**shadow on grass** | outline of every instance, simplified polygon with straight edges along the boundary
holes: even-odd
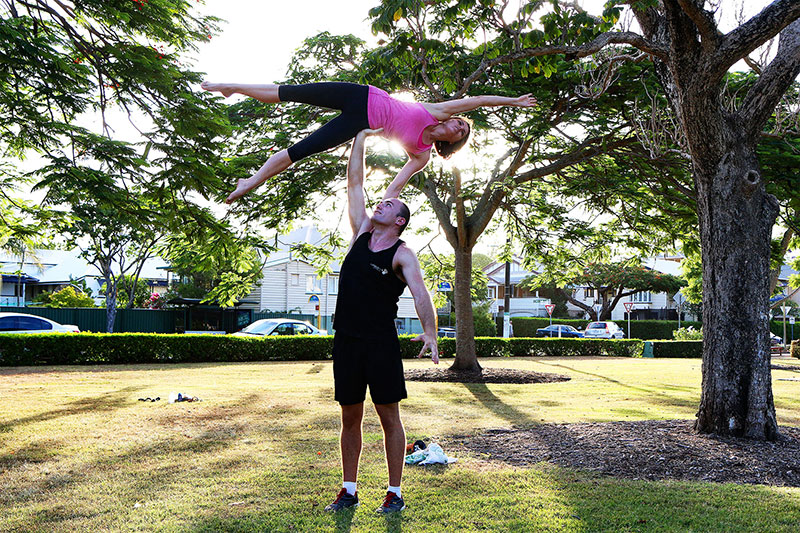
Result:
[[[61,417],[91,412],[109,412],[123,407],[131,402],[131,393],[141,390],[145,387],[137,386],[130,386],[108,393],[104,393],[99,396],[78,399],[61,407],[35,415],[20,418],[0,423],[0,433],[9,431],[15,427],[27,424],[51,420]]]
[[[539,361],[541,364],[565,369],[576,373],[598,378],[626,389],[642,393],[650,403],[658,405],[694,409],[699,405],[699,389],[697,389],[697,399],[681,399],[659,391],[663,389],[672,390],[680,390],[685,387],[661,386],[650,388],[634,386],[603,375],[578,369],[564,364],[551,363],[544,361]],[[688,389],[687,392],[696,390],[694,389]]]
[[[509,422],[513,425],[524,425],[533,423],[534,421],[529,415],[505,403],[489,389],[487,385],[483,383],[464,383],[463,386],[485,407],[491,412]]]

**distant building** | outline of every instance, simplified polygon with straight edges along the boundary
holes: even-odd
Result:
[[[91,291],[97,303],[102,303],[103,299],[100,295],[101,288],[105,282],[97,269],[82,258],[79,250],[34,250],[25,256],[24,262],[20,266],[20,257],[0,251],[0,271],[2,275],[2,286],[0,286],[0,306],[28,306],[35,297],[45,292],[57,291],[69,285],[85,281],[87,286]],[[167,264],[159,258],[153,258],[145,262],[140,278],[147,283],[153,292],[163,293],[167,291],[170,274],[163,268]]]

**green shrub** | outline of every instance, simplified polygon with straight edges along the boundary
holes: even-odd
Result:
[[[790,354],[791,357],[800,358],[800,340],[796,340],[791,343]]]
[[[0,366],[38,365],[43,364],[117,364],[199,362],[313,360],[330,359],[332,350],[332,337],[303,336],[270,337],[266,339],[213,335],[124,334],[79,333],[75,334],[0,334]]]
[[[702,340],[660,340],[658,341],[652,341],[653,349],[653,356],[656,358],[702,358]]]
[[[673,331],[673,336],[674,340],[702,340],[703,336],[702,329],[696,330],[691,326],[687,328],[681,328]]]
[[[584,339],[580,338],[514,338],[509,339],[511,356],[549,356],[556,357],[591,356],[641,357],[643,349],[643,342],[639,340]]]

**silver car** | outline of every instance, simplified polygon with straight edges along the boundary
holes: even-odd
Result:
[[[592,322],[588,324],[584,332],[584,338],[621,339],[625,337],[623,330],[614,322],[608,321],[601,321],[597,322]]]
[[[0,333],[28,334],[41,333],[80,332],[79,328],[74,325],[63,325],[47,318],[29,314],[4,312],[0,312]]]
[[[263,319],[255,321],[240,331],[232,334],[236,336],[266,336],[289,335],[327,335],[327,331],[319,329],[304,321],[289,319],[274,318],[272,319]]]

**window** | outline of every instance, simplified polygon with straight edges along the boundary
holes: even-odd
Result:
[[[18,319],[18,329],[23,330],[52,330],[52,324],[44,320],[38,318],[19,316]]]
[[[18,317],[14,316],[9,317],[0,318],[0,331],[13,331],[18,330]]]
[[[639,303],[652,303],[652,297],[651,292],[647,291],[641,291],[632,295],[631,301]]]
[[[492,287],[488,287],[487,292],[487,298],[492,299],[496,299],[497,297],[497,287],[493,286]]]
[[[269,335],[293,335],[294,331],[293,324],[289,323],[282,323],[277,326]]]
[[[584,291],[584,298],[587,299],[591,298],[595,298],[595,289],[589,288],[585,288]]]
[[[328,294],[338,294],[338,289],[339,277],[337,276],[331,276],[329,277],[328,278]]]
[[[302,324],[298,324],[294,323],[293,326],[294,330],[294,334],[299,335],[309,335],[313,334],[313,330],[309,327],[306,325]]]
[[[291,275],[291,285],[294,286],[299,286],[300,283],[299,278],[300,278],[299,274],[294,273],[292,274]]]
[[[323,280],[318,278],[314,275],[306,275],[306,293],[323,294],[322,284]]]

